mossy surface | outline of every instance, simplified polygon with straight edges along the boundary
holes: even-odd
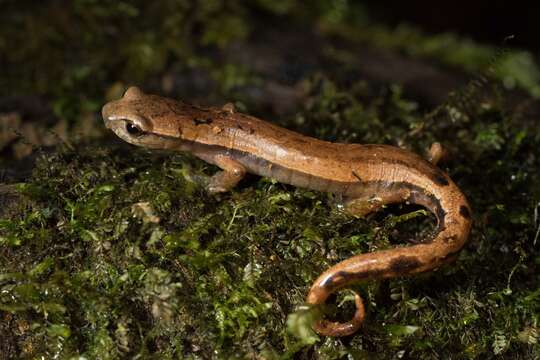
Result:
[[[39,6],[10,3],[0,22],[0,51],[32,29],[43,30],[32,41],[8,54],[1,91],[43,94],[58,118],[68,121],[72,137],[53,150],[36,149],[38,157],[31,176],[2,189],[0,229],[0,358],[179,358],[420,359],[449,358],[482,359],[486,358],[533,359],[540,357],[539,218],[540,133],[531,113],[535,100],[521,93],[517,102],[506,75],[502,84],[490,69],[508,62],[495,56],[496,49],[469,43],[457,62],[448,60],[451,49],[465,46],[456,36],[450,41],[416,32],[412,40],[382,26],[369,24],[365,10],[342,2],[318,2],[308,9],[296,1],[259,1],[164,2],[160,6],[139,2],[75,1],[67,7],[50,0]],[[428,236],[432,218],[416,208],[393,206],[360,220],[345,215],[335,207],[336,197],[250,176],[229,194],[211,195],[189,180],[188,172],[211,174],[216,169],[188,155],[157,153],[123,144],[102,130],[98,110],[107,97],[114,98],[132,81],[161,93],[181,94],[205,104],[236,100],[239,108],[311,136],[333,141],[393,144],[423,153],[433,141],[440,141],[452,156],[442,166],[466,193],[473,210],[474,226],[471,238],[456,263],[435,272],[409,278],[359,284],[353,288],[363,294],[369,311],[364,327],[356,335],[341,339],[317,337],[308,326],[323,311],[341,320],[353,313],[352,294],[342,291],[326,310],[304,307],[304,299],[313,280],[328,267],[352,255],[410,243]],[[377,84],[347,76],[349,53],[331,49],[357,46],[359,38],[365,46],[397,50],[466,72],[479,71],[483,78],[456,90],[435,110],[406,95],[407,89],[393,83]],[[319,30],[324,61],[284,82],[278,69],[266,73],[254,64],[231,61],[226,50],[256,40],[266,25],[286,21],[293,27]],[[250,92],[275,79],[303,93],[294,109],[281,116]],[[99,129],[91,141],[77,130],[85,121]],[[533,79],[538,70],[532,63],[526,79]],[[12,29],[25,23],[20,35]],[[43,20],[42,13],[60,15]],[[535,84],[525,89],[535,96]],[[191,83],[181,75],[196,77]]]

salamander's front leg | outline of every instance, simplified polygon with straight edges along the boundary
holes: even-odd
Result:
[[[207,162],[214,164],[222,169],[207,180],[204,185],[210,193],[227,192],[237,185],[240,180],[245,176],[246,170],[244,166],[235,160],[224,154],[210,153],[196,153],[195,155]]]
[[[219,162],[215,164],[223,169],[223,170],[219,172],[212,176],[208,185],[208,191],[213,193],[220,192],[225,192],[230,190],[237,185],[240,180],[245,176],[246,170],[243,165],[229,158],[224,157],[220,157]]]

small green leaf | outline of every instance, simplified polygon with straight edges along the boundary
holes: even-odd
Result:
[[[287,320],[287,328],[290,333],[300,340],[303,344],[310,345],[315,343],[319,341],[319,338],[312,328],[312,324],[316,321],[316,310],[313,308],[307,308],[303,307],[292,313],[288,315]]]
[[[101,194],[113,192],[115,189],[114,185],[102,185],[95,190],[97,194]]]
[[[419,330],[420,328],[419,326],[405,325],[400,325],[394,324],[392,325],[387,325],[384,327],[387,332],[390,336],[399,337],[408,336],[413,334]]]
[[[279,193],[269,197],[268,200],[271,204],[277,204],[289,202],[291,201],[291,194],[287,192],[288,193],[282,192],[284,193]]]
[[[69,327],[65,325],[59,324],[51,324],[47,329],[49,336],[56,336],[64,338],[69,338],[71,334],[71,331]]]
[[[32,277],[36,277],[39,276],[49,270],[54,264],[54,260],[52,257],[48,257],[42,261],[29,271],[29,275]]]

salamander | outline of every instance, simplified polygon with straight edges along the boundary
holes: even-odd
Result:
[[[470,207],[465,196],[447,174],[438,168],[435,163],[440,157],[440,146],[432,147],[432,163],[412,152],[388,145],[331,143],[303,135],[236,111],[230,103],[218,108],[203,108],[183,102],[144,93],[136,87],[130,87],[121,99],[107,103],[101,110],[105,125],[123,140],[135,145],[156,149],[167,149],[188,152],[207,162],[218,166],[221,170],[209,178],[205,185],[208,191],[213,193],[230,191],[248,172],[275,179],[280,182],[318,191],[338,194],[343,200],[345,210],[356,216],[363,216],[380,209],[387,204],[405,202],[423,206],[433,213],[437,221],[435,235],[417,244],[357,255],[341,261],[322,273],[314,282],[307,296],[306,303],[316,305],[324,304],[331,294],[355,282],[396,277],[430,271],[454,260],[468,239],[472,220]],[[364,320],[365,310],[361,297],[355,293],[356,310],[352,319],[346,322],[335,322],[325,319],[318,320],[313,327],[319,334],[329,336],[347,336],[358,330]]]

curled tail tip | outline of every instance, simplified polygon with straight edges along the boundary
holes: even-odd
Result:
[[[359,329],[364,321],[365,315],[365,309],[362,298],[355,291],[355,300],[356,310],[354,316],[350,321],[341,323],[339,322],[334,322],[324,319],[317,321],[312,327],[318,334],[324,336],[339,337],[351,335]],[[320,302],[308,295],[308,302],[315,304],[320,304],[325,302],[326,298]]]

